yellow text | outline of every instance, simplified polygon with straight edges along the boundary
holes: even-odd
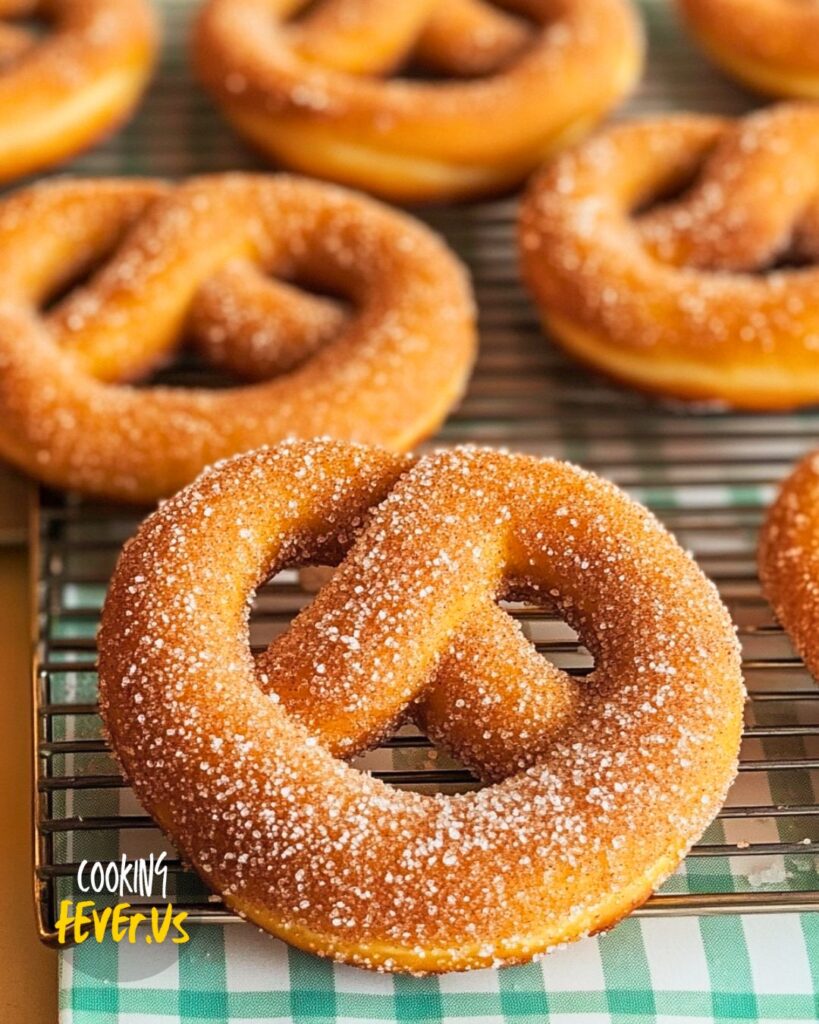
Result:
[[[186,911],[175,911],[171,903],[162,908],[154,907],[146,908],[146,912],[137,911],[127,902],[98,909],[92,900],[76,901],[65,899],[61,902],[56,927],[58,940],[61,944],[70,943],[80,944],[91,938],[101,943],[109,932],[116,944],[125,941],[130,944],[136,944],[139,935],[143,937],[146,944],[162,943],[169,939],[173,944],[185,944],[191,937],[183,925],[188,915]]]

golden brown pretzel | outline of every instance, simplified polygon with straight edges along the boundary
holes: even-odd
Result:
[[[197,23],[194,50],[200,77],[234,125],[264,152],[288,167],[402,200],[461,198],[494,191],[518,182],[551,151],[588,129],[633,86],[642,62],[641,32],[627,0],[510,0],[497,6],[483,0],[400,0],[328,0],[293,22],[305,0],[208,0]],[[382,80],[411,54],[442,75],[471,81]]]
[[[813,0],[677,0],[692,31],[714,60],[742,82],[763,93],[785,97],[819,99],[819,5]]]
[[[819,155],[819,104],[781,104],[735,122],[691,115],[654,119],[614,127],[555,161],[533,183],[522,208],[520,231],[523,272],[552,337],[583,361],[641,388],[683,398],[715,400],[745,408],[788,408],[819,400]]]
[[[334,187],[283,176],[226,175],[194,179],[173,187],[154,182],[91,181],[50,183],[20,192],[0,204],[0,454],[45,482],[126,500],[149,501],[179,489],[211,461],[289,436],[330,435],[403,449],[436,428],[462,392],[476,350],[473,307],[467,275],[443,243],[420,223],[370,200]],[[139,378],[168,356],[188,329],[232,367],[260,376],[287,371],[253,385],[219,390],[127,387],[118,382]],[[70,291],[45,317],[38,310],[49,296],[107,257],[85,286]],[[350,311],[273,279],[301,280],[349,299]]]
[[[368,447],[318,440],[289,443],[237,457],[209,471],[150,517],[122,553],[103,611],[99,663],[102,713],[115,750],[140,801],[232,908],[297,946],[363,966],[414,972],[459,970],[519,961],[611,924],[641,902],[675,866],[718,809],[734,774],[741,727],[743,692],[736,639],[716,590],[654,517],[610,484],[565,463],[466,448],[413,460]],[[419,700],[431,731],[496,785],[450,797],[397,790],[340,762],[385,735]],[[248,644],[247,609],[255,587],[282,566],[342,560],[340,568],[311,604],[254,664]],[[581,683],[544,664],[495,600],[510,592],[559,609],[595,657],[595,671]]]
[[[52,165],[86,147],[125,118],[141,94],[151,70],[157,43],[156,23],[148,0],[0,0],[0,61],[0,181],[6,181]],[[4,19],[41,18],[50,24],[42,40]]]
[[[819,454],[814,452],[804,458],[784,482],[763,526],[760,537],[759,566],[764,590],[776,614],[815,678],[819,681]]]

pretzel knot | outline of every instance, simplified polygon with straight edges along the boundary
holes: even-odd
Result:
[[[18,193],[0,206],[0,453],[44,481],[126,500],[153,500],[189,483],[207,463],[286,437],[328,434],[403,449],[435,428],[460,395],[472,364],[475,346],[473,303],[465,272],[443,243],[420,223],[371,201],[336,188],[284,177],[230,175],[190,180],[177,186],[147,181],[54,182]],[[222,389],[123,386],[122,382],[143,377],[168,358],[185,335],[192,335],[212,360],[259,383]],[[88,283],[70,290],[44,314],[43,305],[93,269]],[[304,292],[293,281],[347,300],[347,305]]]
[[[716,590],[654,518],[613,486],[565,463],[463,448],[414,460],[375,449],[327,441],[289,443],[238,457],[216,467],[150,517],[121,556],[104,609],[99,643],[101,706],[110,738],[137,795],[197,869],[235,910],[295,945],[363,966],[418,972],[471,968],[521,960],[612,923],[644,899],[674,867],[717,810],[735,771],[743,695],[736,640]],[[408,713],[493,785],[455,796],[398,790],[341,762],[387,735]],[[254,660],[249,649],[248,606],[257,585],[286,565],[341,562],[336,574],[282,636]],[[596,661],[592,675],[581,681],[543,662],[496,600],[512,595],[555,609],[577,630]]]
[[[238,130],[263,151],[284,165],[403,200],[459,198],[500,189],[523,179],[549,151],[582,133],[629,91],[640,73],[643,45],[637,20],[627,0],[506,0],[497,6],[481,0],[401,0],[327,0],[303,12],[305,0],[208,0],[197,23],[194,47],[200,78]],[[445,81],[385,77],[411,60],[425,71],[440,75]]]
[[[533,184],[522,210],[520,234],[524,272],[551,335],[570,351],[592,365],[647,390],[683,397],[717,400],[741,407],[786,408],[819,400],[819,166],[819,105],[793,104],[776,106],[736,122],[693,116],[665,118],[616,127],[560,159]]]
[[[150,74],[157,45],[156,23],[149,4],[143,0],[0,0],[0,181],[6,181],[57,163],[88,145],[123,119],[135,104]],[[36,18],[46,22],[46,31],[40,38],[25,22]]]

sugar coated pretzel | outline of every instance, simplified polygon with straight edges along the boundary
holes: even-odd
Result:
[[[337,188],[294,178],[234,174],[193,179],[175,186],[149,181],[60,181],[23,190],[0,204],[0,454],[46,483],[124,500],[149,501],[176,491],[212,461],[289,436],[329,435],[402,449],[434,430],[463,391],[476,345],[472,296],[465,272],[441,240],[418,222],[371,200]],[[216,361],[259,381],[226,389],[135,387],[122,382],[140,378],[168,357],[185,334],[192,334]],[[44,314],[43,304],[90,268],[95,268],[87,284],[73,289]],[[349,300],[351,309],[294,287],[293,279]]]
[[[642,65],[642,36],[628,0],[509,0],[498,5],[482,0],[326,0],[297,19],[305,0],[207,0],[197,24],[194,51],[200,77],[232,123],[261,150],[286,166],[403,201],[463,198],[498,190],[521,180],[551,151],[587,130],[633,86]],[[448,81],[384,78],[411,55]]]
[[[719,808],[735,772],[744,696],[734,630],[715,589],[654,517],[609,483],[565,463],[468,448],[413,459],[345,442],[290,442],[233,458],[207,472],[148,518],[120,557],[105,604],[99,641],[101,709],[111,742],[138,797],[207,882],[239,913],[297,946],[363,967],[424,973],[518,962],[618,921],[670,873]],[[409,713],[419,716],[434,735],[494,784],[455,797],[399,790],[343,762],[386,735]],[[249,648],[248,609],[255,587],[283,566],[341,562],[331,581],[256,661]],[[595,657],[594,672],[581,681],[543,662],[496,599],[513,594],[561,611]]]
[[[819,99],[819,6],[812,0],[677,0],[693,33],[716,62],[743,83],[763,93],[783,97]]]
[[[705,399],[748,408],[786,408],[819,401],[819,145],[819,104],[780,104],[735,122],[700,116],[673,116],[616,126],[554,161],[533,183],[522,208],[520,231],[523,272],[551,336],[584,362],[645,390],[691,399]]]
[[[785,481],[769,512],[760,534],[759,567],[764,591],[780,621],[815,678],[819,681],[819,452],[806,456]]]
[[[151,71],[157,45],[157,27],[148,0],[0,0],[0,183],[54,165],[87,146],[124,119],[141,94]],[[13,19],[42,18],[48,26],[41,39]]]

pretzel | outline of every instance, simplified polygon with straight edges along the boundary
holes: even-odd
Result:
[[[458,261],[435,235],[413,219],[341,189],[293,178],[234,174],[194,179],[176,186],[146,181],[72,181],[46,184],[22,191],[0,205],[0,454],[46,483],[129,501],[152,501],[190,482],[207,463],[288,436],[330,435],[403,449],[436,428],[463,390],[475,352],[474,310],[468,281]],[[191,330],[220,362],[269,379],[223,390],[152,387],[135,389],[120,382],[141,379],[171,355],[181,335]],[[103,265],[45,315],[38,311],[45,301],[102,261]],[[277,278],[299,281],[348,299],[353,309],[312,296]]]
[[[642,39],[637,19],[627,0],[506,0],[498,7],[484,0],[400,0],[327,0],[304,14],[304,0],[207,0],[195,28],[194,55],[201,80],[233,125],[266,155],[288,167],[404,201],[459,199],[500,190],[521,181],[547,154],[586,131],[633,87],[642,65]],[[386,78],[411,57],[449,81]]]
[[[0,0],[0,181],[7,181],[60,162],[91,144],[125,118],[142,93],[153,64],[157,43],[157,28],[151,8],[144,0]],[[18,18],[43,18],[49,26],[43,39],[6,20]]]
[[[819,400],[819,210],[819,106],[792,104],[773,107],[735,122],[691,115],[654,119],[615,127],[554,162],[535,180],[522,207],[520,234],[523,272],[551,336],[580,359],[613,376],[645,390],[688,399],[705,399],[739,407],[770,409],[794,407]]]
[[[768,514],[760,535],[759,566],[764,591],[772,605],[777,617],[789,634],[796,648],[814,677],[819,680],[819,455],[815,452],[805,457],[784,482],[778,496]]]
[[[736,768],[743,698],[738,651],[730,620],[714,588],[652,515],[603,480],[564,463],[467,448],[411,459],[377,449],[329,441],[291,442],[234,458],[209,471],[150,516],[120,556],[103,611],[99,647],[101,709],[110,739],[139,800],[227,905],[266,930],[302,948],[364,967],[421,973],[475,968],[521,961],[611,924],[640,903],[675,866],[720,806]],[[385,736],[413,709],[448,747],[496,784],[452,797],[399,790],[342,762]],[[256,586],[286,565],[340,562],[340,569],[288,629],[254,662],[248,646],[248,608]],[[596,661],[592,675],[581,682],[542,662],[496,599],[512,594],[557,609],[576,630]]]
[[[762,93],[784,97],[819,99],[819,10],[815,3],[790,0],[678,0],[690,29],[715,62],[740,81]]]

